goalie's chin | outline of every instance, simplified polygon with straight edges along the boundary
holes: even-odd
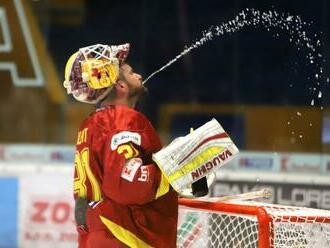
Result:
[[[146,97],[149,93],[148,87],[147,89],[144,85],[140,85],[142,86],[134,89],[131,88],[130,97],[131,98],[137,98],[139,100],[144,99],[142,98]]]
[[[141,91],[138,97],[139,101],[143,100],[149,95],[149,91],[148,88],[147,88],[144,86],[142,86]]]

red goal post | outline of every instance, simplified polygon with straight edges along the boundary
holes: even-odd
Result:
[[[255,247],[263,248],[274,247],[278,248],[317,247],[330,247],[330,211],[300,207],[296,207],[286,206],[249,201],[212,202],[182,198],[178,200],[180,205],[178,230],[177,247],[181,248],[222,247],[244,248]]]

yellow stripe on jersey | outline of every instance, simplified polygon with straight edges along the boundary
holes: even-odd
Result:
[[[134,234],[128,230],[115,223],[108,219],[102,216],[100,216],[100,218],[103,223],[111,232],[116,238],[126,245],[131,248],[150,248],[153,247],[147,244],[147,243],[140,239]]]
[[[170,188],[169,183],[167,179],[163,173],[161,173],[161,180],[159,186],[157,190],[156,197],[156,199],[162,196],[168,192]]]

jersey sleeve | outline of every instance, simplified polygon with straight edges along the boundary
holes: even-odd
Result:
[[[122,136],[112,137],[111,145],[105,153],[104,168],[105,168],[102,188],[106,195],[106,196],[119,203],[127,205],[134,204],[144,204],[154,200],[163,195],[169,191],[169,185],[156,164],[145,158],[143,149],[139,144],[139,139],[142,135],[135,132],[126,132],[125,134],[121,133]],[[125,139],[125,135],[128,142],[119,139]],[[115,141],[117,137],[120,141]]]

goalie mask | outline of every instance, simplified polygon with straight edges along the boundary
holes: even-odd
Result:
[[[77,101],[93,104],[97,103],[105,97],[110,91],[118,78],[120,65],[124,62],[128,54],[130,45],[128,43],[116,46],[111,46],[99,44],[94,45],[82,48],[71,56],[67,62],[65,70],[65,77],[64,86],[67,90],[67,93],[72,95]]]

